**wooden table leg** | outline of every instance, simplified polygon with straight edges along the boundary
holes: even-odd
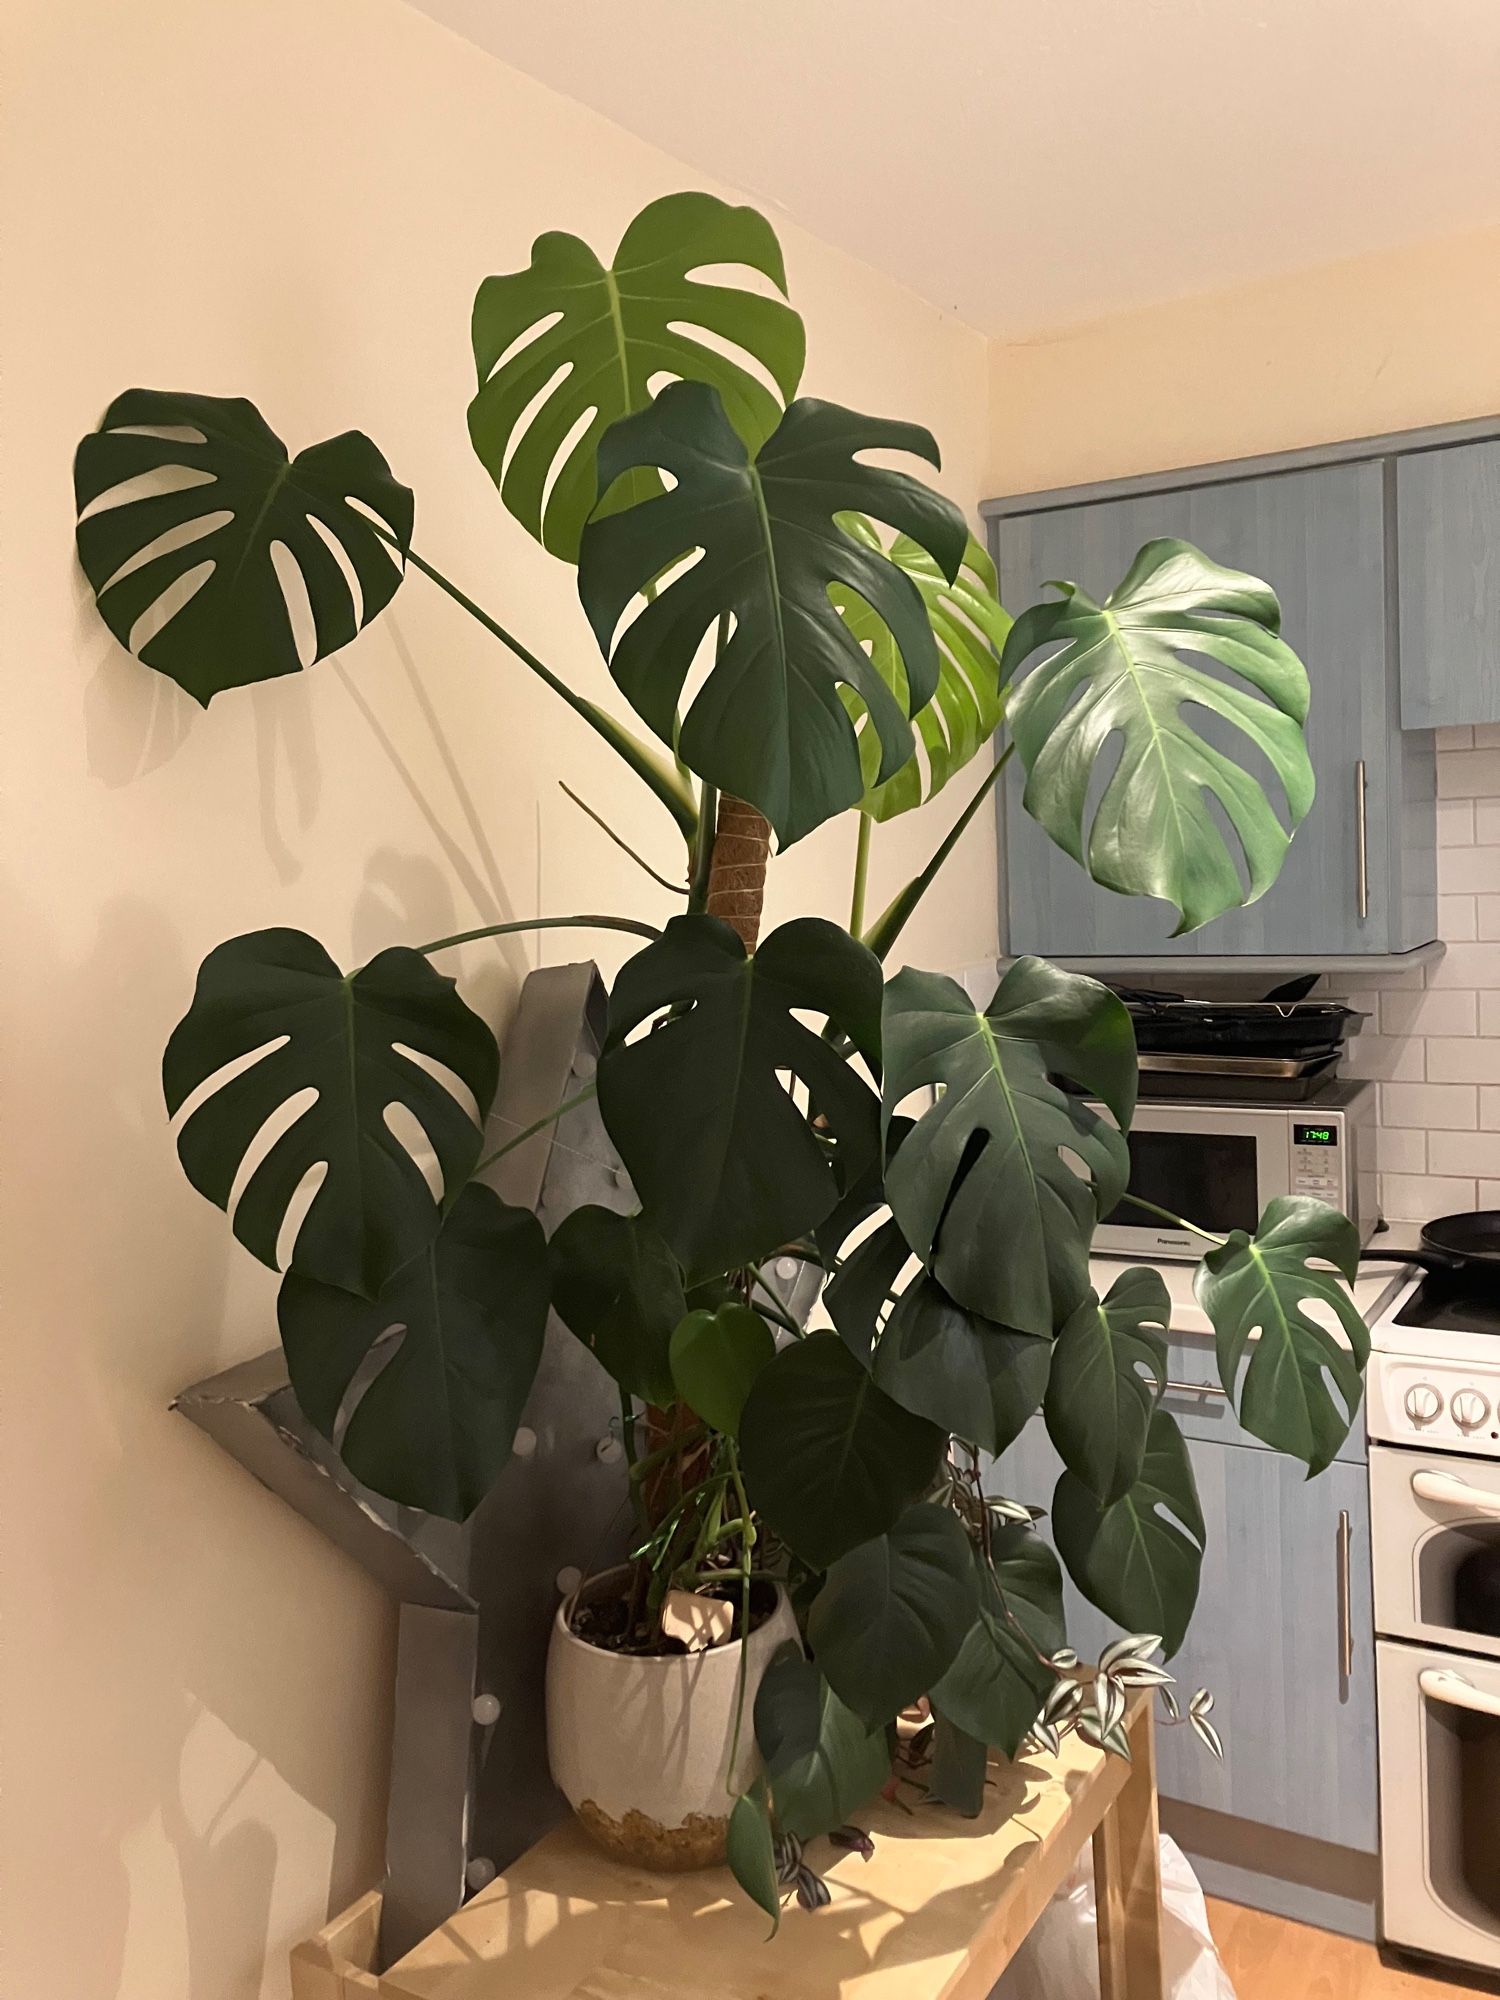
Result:
[[[1164,2000],[1158,1819],[1151,1703],[1143,1704],[1131,1730],[1132,1774],[1093,1837],[1101,2000]]]

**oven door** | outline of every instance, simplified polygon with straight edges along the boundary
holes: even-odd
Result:
[[[1291,1191],[1290,1124],[1284,1111],[1197,1105],[1187,1102],[1140,1102],[1127,1140],[1130,1156],[1129,1190],[1143,1200],[1221,1235],[1238,1228],[1253,1232],[1267,1200]],[[1161,1257],[1198,1259],[1204,1242],[1187,1230],[1173,1230],[1125,1199],[1100,1221],[1093,1243],[1095,1255],[1150,1259]]]
[[[1390,1943],[1488,1969],[1500,1969],[1500,1689],[1500,1663],[1381,1640],[1377,1646],[1381,1820],[1382,1934]]]
[[[1500,1460],[1468,1458],[1373,1445],[1370,1454],[1375,1626],[1382,1636],[1419,1641],[1500,1658]]]

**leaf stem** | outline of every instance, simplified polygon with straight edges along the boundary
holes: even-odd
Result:
[[[990,771],[924,869],[909,882],[865,934],[862,941],[882,961],[886,958],[906,924],[978,810],[993,788],[1015,749],[1013,740],[1005,746]]]
[[[657,928],[638,920],[607,915],[558,916],[516,920],[482,927],[449,936],[414,948],[421,955],[432,955],[442,950],[491,937],[561,927],[578,927],[621,930],[656,942],[663,935]]]
[[[598,811],[592,807],[564,781],[559,780],[560,790],[603,831],[610,840],[633,860],[654,881],[673,894],[687,895],[688,891],[685,884],[674,882],[655,868],[613,828],[608,823]]]
[[[591,1080],[584,1088],[526,1127],[480,1161],[473,1171],[475,1176],[487,1169],[541,1131],[558,1121],[569,1111],[593,1097],[597,1089],[597,1080]]]
[[[1220,1247],[1226,1242],[1226,1238],[1205,1230],[1165,1208],[1127,1191],[1120,1199],[1153,1215],[1177,1228],[1184,1229]]]
[[[859,938],[864,928],[869,856],[873,821],[870,814],[860,810],[857,815],[858,830],[848,929],[852,936]]]

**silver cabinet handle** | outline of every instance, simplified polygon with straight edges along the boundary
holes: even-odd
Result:
[[[1358,917],[1363,921],[1369,915],[1369,892],[1367,826],[1367,773],[1366,760],[1360,758],[1355,765],[1356,880]]]
[[[1220,1386],[1207,1382],[1173,1380],[1169,1378],[1164,1385],[1166,1391],[1199,1395],[1227,1400],[1227,1392]]]
[[[1354,1656],[1352,1616],[1351,1567],[1352,1524],[1349,1510],[1340,1510],[1338,1529],[1338,1610],[1341,1677],[1346,1686],[1352,1679]]]

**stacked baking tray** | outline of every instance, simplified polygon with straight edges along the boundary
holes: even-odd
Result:
[[[1309,1100],[1337,1076],[1348,1037],[1358,1033],[1366,1016],[1338,1002],[1310,999],[1294,987],[1258,1000],[1196,1000],[1173,994],[1118,988],[1133,1018],[1140,1060],[1142,1094],[1153,1097],[1188,1097],[1281,1102]]]

